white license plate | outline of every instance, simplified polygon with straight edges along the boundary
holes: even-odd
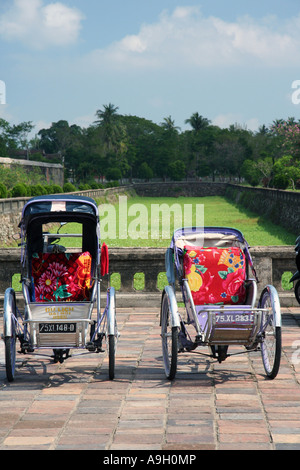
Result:
[[[76,323],[40,323],[39,326],[39,333],[43,334],[43,333],[47,334],[52,333],[75,333],[76,331]]]

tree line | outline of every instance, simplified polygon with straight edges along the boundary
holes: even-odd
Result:
[[[0,118],[0,157],[18,156],[21,150],[26,149],[27,158],[50,163],[63,162],[65,170],[65,179],[77,185],[82,184],[90,185],[107,181],[119,181],[138,178],[149,180],[155,178],[177,180],[184,180],[188,178],[205,178],[244,181],[254,186],[259,185],[283,189],[300,187],[300,122],[293,118],[275,120],[270,126],[261,126],[257,132],[253,132],[242,126],[236,124],[224,129],[212,124],[210,120],[196,112],[184,121],[188,128],[182,131],[175,123],[171,116],[165,117],[160,125],[141,117],[119,114],[117,106],[110,103],[96,111],[94,123],[86,128],[69,124],[65,119],[51,124],[50,128],[40,130],[33,139],[28,140],[28,135],[34,128],[31,122],[24,122],[17,125],[12,125]]]

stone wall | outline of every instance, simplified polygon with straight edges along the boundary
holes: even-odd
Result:
[[[300,233],[300,192],[287,191],[264,188],[256,188],[227,183],[184,181],[183,182],[151,183],[141,183],[133,185],[136,192],[139,196],[154,197],[174,197],[185,196],[194,197],[217,196],[225,196],[234,202],[259,214],[269,219],[273,222],[296,234]]]
[[[0,246],[10,246],[14,236],[20,232],[18,226],[20,222],[22,210],[25,204],[30,198],[28,197],[22,197],[18,198],[14,198],[0,199]],[[82,196],[87,196],[93,198],[103,198],[103,200],[116,201],[118,194],[130,193],[131,187],[127,186],[123,186],[125,187],[110,188],[98,190],[80,191],[73,193],[67,193]]]
[[[226,190],[227,184],[225,183],[200,182],[196,181],[183,181],[181,182],[160,182],[138,183],[133,184],[134,189],[139,196],[148,197],[178,197],[182,196],[189,197],[222,196],[224,196]]]
[[[9,199],[0,199],[0,246],[9,245],[13,240],[15,234],[19,233],[18,225],[21,217],[21,213],[25,203],[28,198],[13,198]]]
[[[264,188],[256,188],[227,183],[199,182],[185,181],[184,182],[162,183],[143,183],[135,184],[134,187],[138,195],[150,197],[172,197],[187,196],[194,197],[217,196],[225,196],[234,202],[259,214],[269,219],[273,222],[296,234],[300,233],[300,192],[287,191]]]
[[[64,182],[64,170],[62,164],[50,164],[46,163],[27,160],[20,159],[6,158],[0,157],[0,165],[4,165],[6,167],[10,167],[14,165],[21,165],[25,171],[30,172],[34,168],[39,168],[46,179],[47,183],[54,183],[63,186]]]
[[[154,306],[159,308],[161,297],[161,291],[158,287],[158,277],[165,272],[165,248],[109,248],[109,258],[110,274],[120,274],[120,287],[117,292],[117,306],[123,307],[144,306]],[[296,270],[295,263],[295,253],[293,247],[255,247],[251,248],[251,254],[259,281],[258,288],[259,295],[265,285],[270,284],[274,285],[279,293],[281,305],[286,307],[297,306],[293,290],[284,290],[282,286],[282,277],[285,272],[290,273],[288,277]],[[20,273],[20,249],[1,249],[0,254],[0,296],[3,297],[6,288],[11,286],[13,276]],[[143,290],[136,290],[134,282],[134,277],[136,273],[143,273],[145,278]],[[104,291],[107,287],[107,279],[101,283],[102,297],[105,304],[106,299]],[[182,301],[179,295],[177,300]]]
[[[300,235],[300,192],[287,191],[263,188],[256,188],[241,186],[239,185],[227,184],[225,192],[226,197],[240,205],[253,211],[290,231]]]

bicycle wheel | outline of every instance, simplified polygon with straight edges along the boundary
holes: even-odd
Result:
[[[16,307],[15,292],[11,287],[5,290],[4,304],[3,327],[3,335],[5,346],[5,358],[6,372],[7,380],[10,382],[14,380],[15,371],[16,353],[16,341],[17,337],[16,328]]]
[[[116,302],[115,289],[111,286],[108,293],[109,302],[107,316],[107,329],[106,333],[107,341],[108,354],[109,364],[109,379],[113,381],[115,374],[115,359],[117,343],[119,335],[118,333],[116,315]]]
[[[108,348],[109,368],[109,379],[112,380],[114,379],[115,373],[115,348],[116,344],[115,337],[114,335],[109,335],[108,338]]]
[[[165,294],[162,301],[161,322],[161,327],[162,349],[165,372],[166,376],[169,380],[173,380],[175,377],[177,369],[178,343],[178,327],[171,327],[170,316],[170,311],[168,301],[167,294]]]
[[[14,331],[11,337],[6,337],[4,338],[5,348],[5,356],[6,372],[6,376],[8,381],[11,382],[14,380],[15,373],[16,351],[16,338],[15,331]]]
[[[262,359],[265,371],[267,375],[270,379],[274,379],[277,375],[279,370],[281,355],[281,327],[275,325],[274,311],[273,311],[271,295],[270,295],[269,291],[265,291],[262,297],[261,304],[262,309],[263,308],[268,310],[263,313],[262,320],[262,324],[263,332],[262,334],[263,340],[261,344],[261,349]]]

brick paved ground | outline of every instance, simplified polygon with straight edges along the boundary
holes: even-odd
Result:
[[[121,332],[116,359],[116,380],[108,381],[108,364],[105,355],[90,354],[73,357],[61,365],[54,364],[47,357],[18,355],[18,368],[15,381],[11,384],[6,381],[3,354],[3,341],[0,347],[0,450],[42,449],[46,450],[75,449],[140,450],[223,450],[248,449],[255,450],[300,449],[300,357],[300,309],[283,309],[283,354],[280,372],[274,382],[265,378],[260,354],[233,356],[221,364],[211,362],[207,357],[196,354],[180,355],[178,371],[175,381],[170,382],[165,379],[162,364],[158,310],[144,309],[118,309],[118,325]],[[207,352],[204,347],[198,352]]]

